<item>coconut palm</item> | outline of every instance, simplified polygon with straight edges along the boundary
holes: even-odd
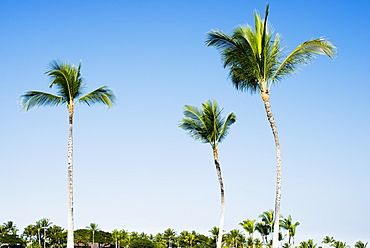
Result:
[[[214,162],[215,164],[219,182],[221,194],[221,208],[220,223],[217,244],[217,248],[221,248],[222,238],[222,234],[224,219],[225,204],[224,193],[224,187],[218,155],[218,143],[222,141],[227,135],[229,127],[236,121],[235,113],[230,113],[225,119],[221,116],[223,111],[215,100],[211,101],[207,101],[202,104],[202,109],[187,105],[184,106],[184,117],[180,126],[181,128],[188,132],[191,137],[204,143],[209,143],[212,147]]]
[[[105,86],[99,88],[83,96],[83,91],[84,81],[80,74],[81,66],[81,62],[76,69],[76,67],[68,63],[52,61],[50,65],[50,69],[45,74],[53,79],[49,87],[56,87],[58,90],[57,94],[53,94],[37,91],[29,91],[21,96],[21,100],[22,110],[27,111],[33,107],[54,106],[65,104],[67,107],[69,115],[69,128],[68,151],[68,191],[69,195],[68,202],[68,235],[67,248],[74,248],[74,225],[73,206],[74,206],[73,195],[73,119],[75,108],[75,103],[78,102],[84,103],[89,106],[95,103],[101,103],[106,105],[110,108],[113,104],[114,100],[114,95],[112,91]]]
[[[90,225],[85,227],[89,230],[91,230],[92,234],[92,246],[90,247],[94,247],[95,241],[95,235],[96,231],[97,231],[101,230],[98,228],[98,224],[94,223],[90,223]]]
[[[267,23],[269,6],[267,4],[264,21],[261,19],[259,14],[255,12],[255,28],[248,26],[241,26],[236,28],[231,36],[229,36],[220,31],[212,30],[207,34],[206,45],[215,47],[220,52],[224,67],[230,69],[230,77],[236,89],[253,93],[259,92],[261,95],[274,138],[276,149],[276,155],[277,173],[275,207],[275,217],[274,226],[277,231],[279,224],[282,178],[281,171],[281,165],[280,144],[276,124],[271,110],[270,101],[270,91],[272,85],[295,72],[299,65],[309,64],[315,57],[315,55],[327,55],[332,59],[336,53],[336,48],[327,38],[317,38],[308,40],[297,47],[286,57],[282,56],[284,51],[281,45],[279,34],[273,36],[273,32]],[[278,247],[278,232],[274,232],[273,239],[273,248]]]

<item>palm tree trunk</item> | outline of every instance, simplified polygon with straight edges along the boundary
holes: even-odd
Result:
[[[41,248],[41,236],[40,231],[42,231],[38,229],[37,232],[38,230],[38,239],[39,247]]]
[[[74,228],[73,207],[73,155],[73,106],[69,108],[69,129],[68,150],[68,202],[68,233],[67,244],[67,248],[74,248]]]
[[[262,96],[268,120],[270,124],[273,134],[275,142],[276,150],[276,161],[277,167],[276,190],[275,207],[274,216],[274,222],[273,231],[272,244],[272,248],[277,248],[279,244],[278,242],[279,226],[280,207],[281,201],[281,188],[282,184],[281,163],[281,159],[280,146],[277,129],[276,124],[274,118],[272,114],[271,108],[268,95],[267,96],[262,93]]]
[[[221,172],[221,168],[219,162],[218,156],[218,152],[217,148],[213,148],[214,161],[216,168],[217,173],[220,186],[221,198],[221,208],[220,221],[218,237],[217,242],[217,248],[221,248],[223,232],[224,219],[225,211],[225,206],[224,187]]]

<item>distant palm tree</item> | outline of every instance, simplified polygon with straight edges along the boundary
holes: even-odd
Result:
[[[322,242],[322,243],[330,245],[335,242],[335,241],[334,237],[326,236],[325,236]]]
[[[259,216],[264,224],[268,227],[267,230],[268,231],[266,236],[266,240],[269,234],[274,232],[274,211],[270,209],[270,210],[264,212],[260,215]]]
[[[256,220],[252,220],[249,219],[245,220],[243,222],[239,223],[249,235],[250,240],[252,243],[253,248],[254,246],[254,242],[253,244],[254,237],[254,233],[256,230],[256,223],[255,225]]]
[[[361,241],[357,241],[355,245],[354,244],[355,248],[366,248],[368,244],[368,242],[364,243]]]
[[[283,48],[280,43],[280,37],[278,34],[273,38],[273,32],[267,23],[269,5],[266,5],[265,20],[261,20],[259,13],[255,13],[255,27],[254,31],[250,26],[243,26],[236,28],[231,36],[229,36],[220,31],[213,31],[209,32],[206,40],[206,45],[215,47],[219,50],[224,66],[230,69],[230,77],[236,89],[253,93],[259,92],[261,95],[274,138],[276,149],[276,160],[277,168],[276,187],[275,210],[275,218],[274,225],[277,231],[279,224],[282,178],[281,171],[281,165],[280,144],[276,124],[271,110],[270,101],[270,89],[273,84],[292,74],[297,70],[298,66],[308,64],[314,59],[315,55],[327,55],[332,59],[336,52],[336,47],[326,39],[322,38],[311,39],[301,44],[292,52],[286,57],[283,56]],[[273,248],[278,248],[278,232],[273,232]]]
[[[94,223],[90,223],[90,225],[88,226],[86,226],[86,228],[92,231],[92,246],[90,247],[94,247],[95,241],[95,235],[96,231],[97,231],[101,230],[98,228],[98,224]]]
[[[191,137],[204,143],[209,143],[212,147],[214,162],[215,164],[219,182],[221,194],[221,208],[220,223],[217,244],[217,248],[221,248],[222,238],[222,234],[224,219],[225,204],[224,193],[224,187],[218,155],[218,143],[222,141],[227,136],[229,127],[236,121],[235,113],[230,113],[225,120],[222,116],[223,109],[220,109],[219,104],[215,101],[207,101],[202,104],[202,109],[187,105],[184,106],[184,117],[180,126],[181,128],[188,132]]]
[[[346,244],[346,242],[339,241],[335,241],[331,243],[331,247],[338,248],[349,248],[350,246]]]
[[[176,232],[173,229],[169,228],[165,230],[163,234],[163,236],[166,240],[168,243],[168,247],[172,247],[172,243],[174,240],[176,236]]]
[[[69,113],[69,128],[68,151],[68,177],[69,181],[68,186],[69,197],[68,202],[69,206],[68,211],[68,233],[67,248],[74,248],[74,227],[73,206],[74,206],[73,195],[73,119],[76,102],[86,103],[89,106],[95,103],[101,103],[111,108],[115,99],[113,92],[105,86],[99,88],[83,96],[84,82],[80,74],[81,66],[81,62],[76,69],[76,67],[67,63],[52,61],[50,65],[50,69],[45,74],[53,79],[49,87],[55,87],[59,90],[56,95],[38,91],[29,91],[21,96],[21,100],[22,110],[28,111],[30,109],[34,107],[66,105]]]
[[[3,222],[2,228],[3,226],[3,232],[6,234],[12,235],[16,235],[16,234],[18,230],[18,229],[14,223],[13,221],[8,221],[4,223]]]
[[[226,247],[236,247],[234,248],[244,247],[244,245],[246,242],[245,236],[241,233],[242,232],[236,229],[232,229],[234,230],[230,230],[230,232],[225,235],[225,239]]]
[[[316,248],[317,246],[318,245],[314,243],[312,239],[307,240],[309,241],[302,241],[298,247],[301,248]]]
[[[260,222],[256,223],[256,232],[257,230],[260,234],[262,239],[262,242],[266,244],[267,246],[268,242],[268,236],[271,232],[271,229],[269,225],[268,225],[264,222]]]
[[[119,242],[120,238],[121,240],[121,235],[120,231],[119,231],[116,229],[115,228],[112,232],[112,238],[115,244],[115,248],[118,248]]]
[[[290,244],[292,240],[292,244],[294,247],[294,238],[296,231],[296,227],[301,224],[298,222],[293,223],[293,221],[291,216],[290,214],[287,218],[283,218],[280,222],[280,226],[286,230],[288,231],[288,240],[289,244]]]

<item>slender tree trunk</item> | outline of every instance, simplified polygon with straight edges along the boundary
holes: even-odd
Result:
[[[68,231],[67,244],[67,248],[74,248],[74,228],[73,207],[74,203],[73,198],[73,110],[74,112],[73,105],[69,107],[69,129],[68,150]]]
[[[41,237],[40,230],[38,230],[38,237],[39,241],[38,239],[39,245],[40,248],[41,248]]]
[[[214,161],[216,168],[217,173],[220,186],[221,198],[221,209],[220,220],[219,231],[217,241],[217,248],[221,248],[222,243],[223,229],[224,222],[225,208],[225,207],[224,187],[221,172],[221,168],[219,162],[218,156],[218,152],[217,148],[213,148]]]
[[[266,93],[262,92],[262,99],[263,99],[267,117],[271,127],[275,142],[276,150],[277,177],[276,180],[276,194],[275,203],[274,220],[273,231],[272,244],[272,248],[277,248],[279,244],[278,242],[279,226],[280,207],[281,201],[282,174],[281,173],[281,159],[280,146],[277,129],[276,124],[274,118],[272,114],[268,93]]]

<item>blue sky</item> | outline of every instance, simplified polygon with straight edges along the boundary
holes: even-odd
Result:
[[[66,107],[32,109],[26,113],[20,111],[19,96],[27,90],[55,91],[48,88],[50,80],[43,75],[52,59],[65,60],[77,65],[82,60],[82,72],[88,92],[106,84],[115,91],[118,101],[112,110],[97,105],[90,108],[81,104],[76,107],[74,134],[75,228],[82,228],[95,221],[102,230],[124,229],[155,234],[170,227],[177,231],[194,230],[206,234],[219,220],[219,189],[210,146],[192,140],[178,127],[184,104],[199,106],[206,100],[216,99],[227,114],[232,111],[237,115],[237,122],[231,128],[229,135],[219,147],[219,152],[226,192],[225,231],[240,227],[238,223],[248,218],[257,219],[258,215],[274,206],[275,180],[275,150],[272,134],[259,96],[236,91],[232,86],[217,51],[204,45],[205,33],[215,28],[230,34],[237,25],[253,24],[253,10],[264,12],[266,1],[107,1],[0,1],[1,58],[0,81],[2,88],[0,109],[3,114],[1,133],[1,179],[3,187],[0,222],[14,221],[20,229],[42,218],[50,218],[53,223],[66,227],[67,217],[67,151],[68,121]],[[368,156],[370,149],[368,78],[370,52],[367,45],[369,38],[369,1],[274,1],[270,2],[270,21],[276,32],[282,34],[288,52],[307,39],[324,36],[330,38],[339,48],[339,54],[335,61],[323,56],[271,90],[271,104],[281,140],[283,175],[282,215],[290,215],[302,224],[297,228],[296,243],[311,238],[318,244],[326,234],[352,245],[358,240],[369,241],[370,167]]]

